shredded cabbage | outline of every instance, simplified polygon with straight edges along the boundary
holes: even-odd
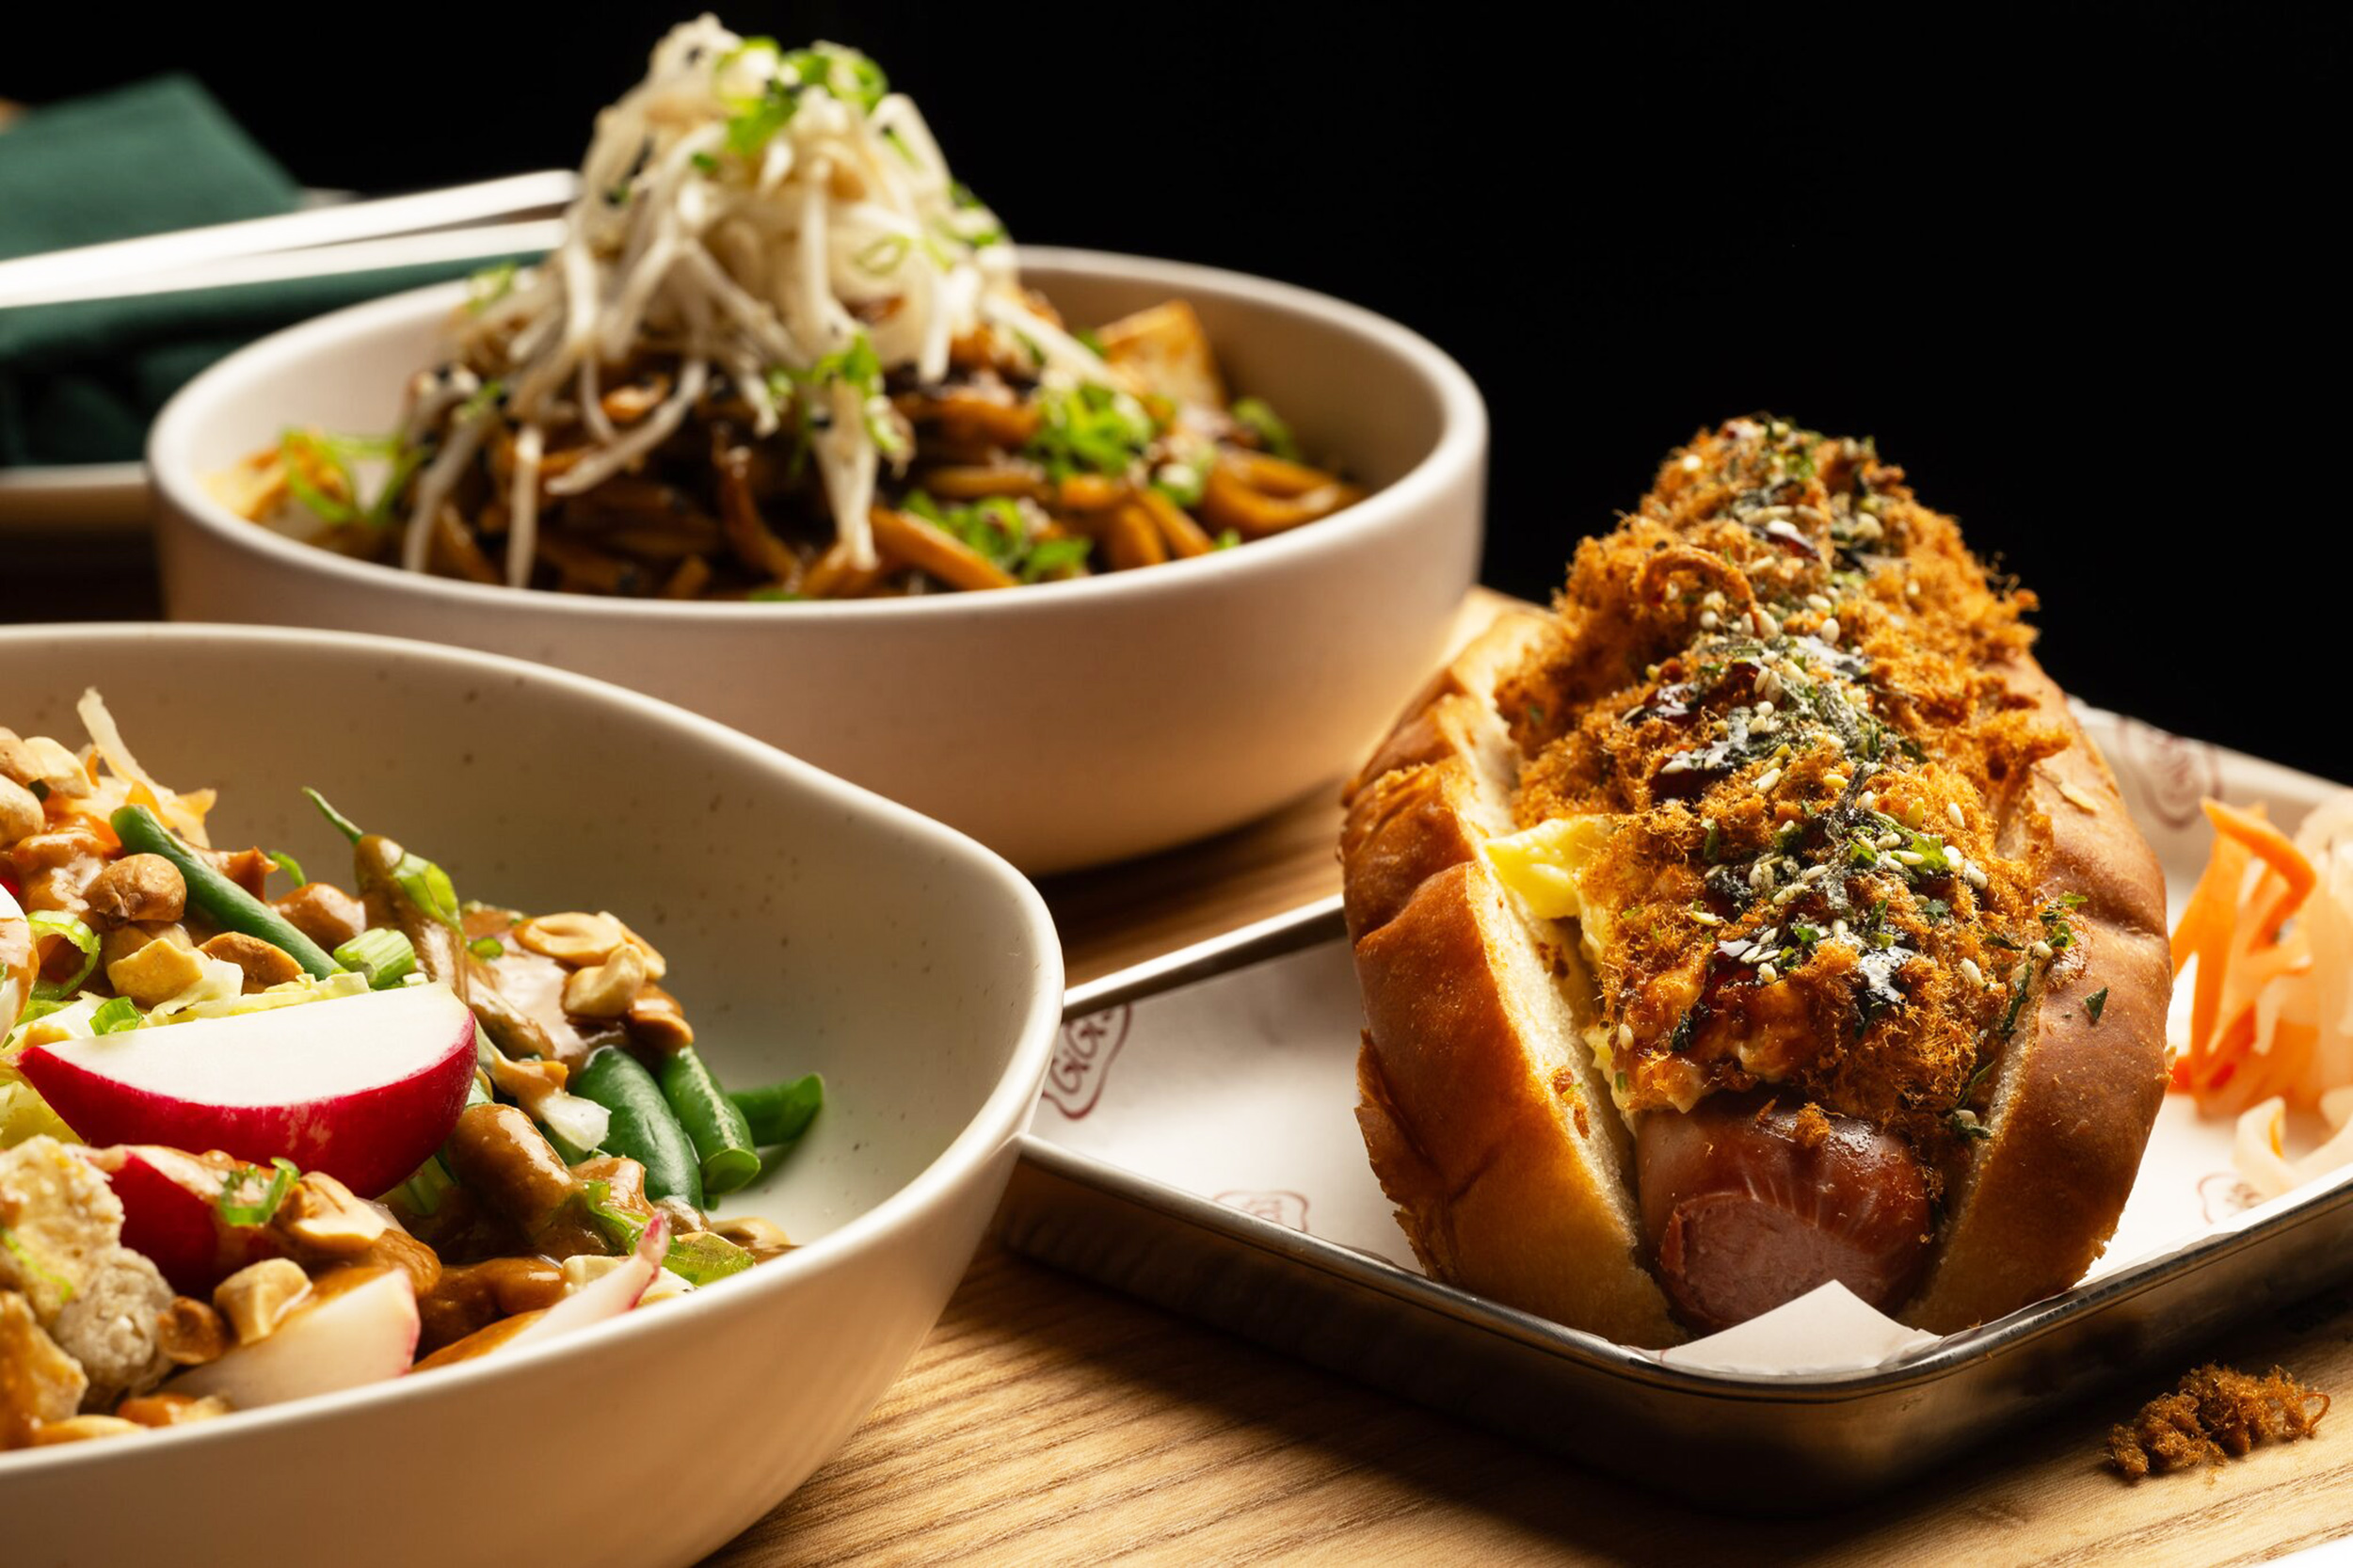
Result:
[[[769,39],[743,39],[707,15],[673,29],[654,49],[646,78],[600,116],[564,241],[546,261],[476,304],[458,328],[464,357],[478,368],[500,365],[499,397],[473,397],[452,412],[456,382],[482,387],[471,372],[424,384],[403,436],[411,443],[451,421],[411,497],[403,565],[422,570],[439,508],[499,420],[515,424],[515,496],[535,486],[544,427],[577,419],[590,433],[589,455],[545,483],[550,494],[577,494],[623,471],[677,429],[714,376],[724,376],[752,407],[757,436],[778,430],[786,406],[798,403],[838,535],[862,569],[877,561],[868,521],[880,461],[904,462],[912,441],[883,391],[883,374],[907,366],[925,383],[943,378],[957,337],[989,331],[1028,348],[1048,382],[1120,383],[1099,355],[1045,317],[1026,298],[1001,223],[952,177],[919,109],[861,54],[828,42],[788,52]],[[642,345],[678,354],[680,369],[665,400],[635,423],[617,427],[600,406],[600,369]],[[522,504],[508,536],[507,582],[523,586],[533,562],[532,505]]]

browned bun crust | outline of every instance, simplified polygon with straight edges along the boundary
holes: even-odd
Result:
[[[1368,1025],[1359,1063],[1360,1122],[1372,1165],[1425,1269],[1433,1276],[1570,1325],[1639,1346],[1669,1345],[1684,1337],[1640,1256],[1626,1130],[1579,1039],[1578,991],[1592,988],[1574,958],[1545,944],[1512,904],[1477,847],[1489,829],[1507,831],[1512,749],[1489,694],[1503,669],[1548,626],[1548,616],[1513,614],[1473,644],[1418,700],[1352,791],[1342,846],[1349,923]]]
[[[1486,836],[1512,831],[1509,799],[1522,760],[1494,705],[1494,688],[1547,632],[1552,616],[1514,612],[1464,652],[1420,697],[1351,787],[1341,847],[1347,916],[1368,1024],[1359,1064],[1360,1121],[1373,1168],[1422,1264],[1433,1276],[1569,1325],[1645,1348],[1683,1339],[1643,1255],[1625,1127],[1577,1031],[1593,1016],[1593,982],[1579,959],[1530,927],[1478,850]],[[2165,1087],[2163,1027],[2170,983],[2161,871],[2129,817],[2107,768],[2041,667],[2019,651],[1996,674],[2073,743],[2041,760],[1994,802],[2003,851],[2037,864],[2042,896],[2082,895],[2071,920],[2079,939],[2046,970],[2001,1062],[1982,1143],[1954,1195],[1924,1288],[1899,1318],[1940,1334],[1994,1318],[2073,1284],[2112,1236]],[[2105,1008],[2094,1023],[2085,999],[2105,988]]]
[[[2048,970],[2015,1037],[1988,1118],[1993,1138],[1980,1148],[1948,1218],[1929,1276],[1902,1320],[1940,1335],[1985,1321],[2073,1286],[2104,1250],[2128,1196],[2166,1087],[2165,1023],[2171,984],[2163,871],[2130,818],[2110,771],[2057,686],[2031,657],[2022,653],[1997,672],[2013,694],[2033,703],[2039,718],[2064,727],[2072,744],[2038,762],[1997,810],[2005,854],[2034,843],[2042,898],[2077,894],[2086,901],[2071,916],[2078,939]],[[2106,992],[2097,1021],[2086,1008],[2089,996]]]

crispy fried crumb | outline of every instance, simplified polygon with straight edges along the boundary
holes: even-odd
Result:
[[[2131,1481],[2150,1474],[2219,1464],[2245,1455],[2262,1442],[2290,1442],[2313,1435],[2330,1402],[2329,1396],[2301,1384],[2278,1367],[2262,1378],[2210,1363],[2185,1375],[2176,1391],[2148,1401],[2132,1422],[2112,1427],[2105,1448],[2109,1464]]]
[[[1809,1150],[1818,1148],[1828,1139],[1831,1129],[1831,1122],[1821,1107],[1809,1102],[1797,1114],[1789,1129],[1792,1140],[1801,1147]]]
[[[1997,844],[1996,828],[2036,760],[2066,746],[2068,736],[2011,696],[1998,669],[2033,641],[2021,616],[2035,601],[1971,556],[1953,520],[1924,505],[1869,441],[1824,437],[1766,415],[1731,421],[1671,455],[1638,508],[1608,536],[1581,543],[1557,606],[1560,627],[1497,693],[1525,760],[1513,807],[1520,825],[1589,813],[1611,818],[1613,831],[1578,875],[1590,904],[1610,913],[1594,970],[1607,1017],[1630,1029],[1618,1099],[1630,1112],[1687,1106],[1701,1094],[1771,1084],[1894,1130],[1941,1172],[1963,1166],[1997,1097],[1982,1073],[2049,962],[2035,824]],[[1950,857],[1951,872],[1904,873],[1894,856]],[[1771,963],[1721,951],[1769,934]]]

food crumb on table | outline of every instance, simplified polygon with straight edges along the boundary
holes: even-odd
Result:
[[[2151,1473],[2198,1467],[2243,1457],[2262,1442],[2290,1442],[2313,1436],[2330,1405],[2329,1396],[2303,1385],[2276,1365],[2267,1376],[2259,1377],[2210,1363],[2186,1374],[2176,1390],[2147,1402],[2132,1421],[2112,1427],[2107,1443],[2108,1461],[2126,1480],[2135,1481]]]

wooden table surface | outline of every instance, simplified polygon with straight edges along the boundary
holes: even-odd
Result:
[[[2353,1406],[2308,1443],[2264,1450],[2227,1467],[2124,1484],[2100,1464],[2102,1435],[2158,1387],[2128,1387],[1870,1506],[1810,1521],[1759,1522],[1703,1514],[1015,1256],[988,1242],[907,1371],[841,1452],[784,1503],[710,1560],[732,1568],[855,1561],[1093,1562],[1126,1557],[1191,1563],[1254,1560],[1944,1563],[2230,1563],[2260,1561],[2353,1530]],[[1337,891],[1337,795],[1327,790],[1247,830],[1137,864],[1053,880],[1047,887],[1075,983]],[[2255,1322],[2212,1348],[2213,1357],[2254,1370],[2279,1363],[2324,1390],[2353,1391],[2353,1295],[2340,1294]],[[153,612],[123,570],[104,600],[72,613],[134,619]],[[1482,595],[1465,609],[1466,623],[1484,620],[1498,600]]]
[[[1091,1562],[1128,1557],[1194,1563],[1303,1558],[1352,1561],[1876,1562],[2071,1563],[2105,1560],[2209,1565],[2260,1560],[2353,1530],[2353,1437],[2328,1421],[2313,1441],[2262,1451],[2225,1468],[2123,1483],[2100,1462],[2104,1433],[2160,1388],[2133,1386],[1866,1508],[1803,1522],[1758,1522],[1702,1514],[1018,1256],[988,1242],[908,1370],[841,1453],[785,1503],[711,1560],[728,1568],[851,1561]],[[1337,891],[1337,794],[1328,790],[1249,829],[1138,864],[1053,880],[1046,887],[1076,983]],[[2255,1370],[2279,1363],[2323,1389],[2353,1390],[2353,1295],[2338,1295],[2255,1323],[2212,1349],[2217,1358]],[[1482,623],[1500,600],[1482,594],[1465,608],[1465,621]]]

